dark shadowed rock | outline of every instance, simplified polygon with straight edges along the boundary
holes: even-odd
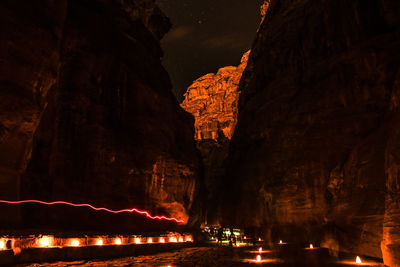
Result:
[[[158,41],[170,27],[169,21],[151,0],[112,1],[108,0],[69,0],[65,1],[39,1],[34,5],[24,0],[31,8],[23,8],[9,1],[0,4],[3,19],[11,26],[7,31],[1,31],[2,47],[1,78],[2,98],[8,102],[1,102],[1,146],[7,149],[1,151],[2,181],[12,180],[18,185],[17,174],[24,173],[21,179],[21,199],[34,198],[44,200],[64,200],[74,202],[89,202],[97,206],[119,209],[135,207],[148,210],[153,214],[162,214],[187,220],[195,193],[197,166],[197,155],[193,138],[192,117],[180,108],[172,93],[168,75],[160,63],[162,53]],[[141,216],[127,215],[116,216],[90,212],[86,209],[78,209],[59,207],[41,207],[28,205],[23,211],[23,227],[46,227],[70,229],[110,230],[121,231],[165,227],[160,224],[152,224]],[[17,192],[11,199],[19,197]]]
[[[338,244],[341,250],[381,257],[381,240],[385,261],[398,264],[399,232],[399,200],[397,151],[398,107],[399,74],[399,18],[399,5],[397,1],[381,0],[365,1],[331,0],[327,1],[305,0],[276,0],[271,2],[252,49],[247,67],[241,80],[238,122],[231,144],[225,184],[229,185],[222,209],[226,222],[263,229],[267,238],[274,240],[284,239],[295,242],[311,242],[323,244]]]

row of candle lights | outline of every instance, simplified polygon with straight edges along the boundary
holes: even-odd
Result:
[[[129,238],[120,237],[112,238],[105,237],[89,238],[74,238],[55,238],[52,236],[41,236],[43,237],[35,238],[33,241],[28,238],[27,241],[19,241],[22,243],[22,247],[27,248],[39,247],[39,248],[62,247],[77,247],[93,245],[95,246],[112,245],[134,244],[155,243],[175,243],[192,242],[192,236],[180,236],[158,237],[147,237],[149,238],[134,237],[133,240]],[[15,246],[16,239],[6,239],[2,238],[4,239],[0,239],[0,250],[10,249]],[[7,244],[8,241],[11,244]]]
[[[263,253],[262,247],[261,246],[258,250],[258,254],[253,262],[259,263],[263,263],[264,262],[261,257],[261,253]],[[356,258],[353,264],[358,265],[365,265],[365,262],[364,264],[359,256],[356,256]],[[307,249],[314,249],[314,245],[312,244],[311,243]],[[278,244],[281,245],[287,244],[281,240],[280,240]],[[349,263],[348,261],[347,263]]]

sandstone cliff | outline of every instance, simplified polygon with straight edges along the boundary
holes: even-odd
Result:
[[[2,198],[13,199],[20,197],[47,200],[64,200],[74,202],[86,202],[115,209],[134,207],[187,220],[195,192],[197,169],[197,160],[191,117],[181,109],[171,92],[169,77],[159,61],[162,54],[158,41],[170,27],[169,21],[151,0],[136,0],[124,1],[96,0],[30,1],[15,2],[6,0],[0,4],[1,21],[0,78],[1,95],[0,120],[0,177],[3,193]],[[89,212],[85,209],[27,206],[23,211],[23,227],[83,228],[93,230],[112,229],[118,231],[163,227],[159,224],[152,225],[140,216],[123,215],[118,217]]]
[[[249,51],[242,56],[241,63],[238,67],[230,66],[224,67],[218,70],[216,74],[211,73],[203,76],[196,80],[187,90],[185,94],[185,98],[181,105],[185,110],[193,115],[195,119],[195,140],[201,140],[210,139],[217,140],[222,133],[227,139],[231,138],[236,124],[237,108],[237,104],[239,96],[238,88],[240,79],[244,69],[246,67],[249,53]]]
[[[290,241],[319,243],[323,245],[338,244],[340,249],[379,257],[383,254],[385,262],[394,266],[400,265],[397,253],[400,249],[399,222],[398,134],[399,116],[398,102],[399,78],[399,32],[400,26],[398,1],[382,0],[367,1],[359,0],[331,0],[327,1],[305,0],[272,0],[264,21],[259,30],[249,58],[248,65],[241,80],[238,121],[231,143],[225,185],[229,185],[222,208],[225,222],[250,227],[259,227],[266,229],[265,236],[271,240],[286,239]]]
[[[238,85],[244,69],[246,67],[249,53],[249,51],[243,55],[240,65],[236,67],[232,66],[224,67],[218,70],[216,74],[208,74],[198,79],[190,86],[185,94],[185,98],[181,105],[185,110],[193,115],[195,120],[195,138],[197,141],[197,147],[202,158],[203,168],[204,187],[202,195],[201,205],[204,210],[205,221],[212,224],[219,222],[218,210],[218,206],[222,184],[222,178],[224,172],[223,165],[228,153],[229,141],[235,129],[237,112],[237,105],[239,97]]]

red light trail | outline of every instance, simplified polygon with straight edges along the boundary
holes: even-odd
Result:
[[[178,223],[184,223],[184,221],[176,218],[163,216],[152,216],[149,212],[136,209],[137,208],[128,209],[116,210],[112,210],[107,208],[101,207],[96,207],[90,204],[82,203],[84,204],[79,204],[62,201],[47,202],[38,200],[24,200],[16,201],[0,200],[0,203],[9,204],[17,204],[36,203],[46,205],[66,205],[76,207],[87,207],[97,211],[105,211],[107,212],[116,214],[121,213],[137,213],[143,215],[144,215],[149,218],[155,220],[161,220],[174,221]]]

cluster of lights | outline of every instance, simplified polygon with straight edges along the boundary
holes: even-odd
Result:
[[[166,240],[166,237],[160,237],[156,238],[152,237],[145,238],[137,237],[132,237],[132,239],[128,237],[116,237],[112,238],[104,237],[87,238],[56,238],[53,236],[41,236],[36,238],[33,243],[30,238],[25,239],[23,238],[5,238],[0,238],[0,250],[4,250],[14,248],[17,241],[18,247],[22,246],[26,248],[44,248],[67,247],[101,246],[105,245],[109,245],[138,244],[146,243],[151,244],[158,240],[158,243],[167,243],[167,240],[170,243],[175,243],[192,242],[192,236],[182,236],[178,235],[176,236],[170,236]]]

